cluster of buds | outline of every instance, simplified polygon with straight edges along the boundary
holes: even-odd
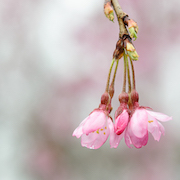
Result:
[[[137,52],[132,42],[132,40],[129,35],[125,35],[127,34],[123,35],[123,37],[118,40],[116,44],[116,48],[113,54],[113,58],[117,59],[117,60],[121,59],[124,53],[124,49],[126,51],[128,56],[133,60],[137,61],[139,56],[137,53]]]
[[[164,135],[165,131],[163,125],[158,121],[165,122],[173,119],[172,118],[164,114],[158,112],[154,112],[149,108],[139,105],[139,95],[136,89],[135,76],[135,72],[133,64],[134,60],[138,60],[138,55],[132,43],[132,38],[137,38],[138,27],[136,23],[132,20],[128,18],[128,14],[122,17],[124,24],[128,28],[129,34],[123,34],[117,42],[115,50],[113,54],[113,58],[111,64],[108,75],[106,87],[105,91],[101,97],[101,102],[98,108],[94,109],[89,115],[89,116],[82,121],[78,127],[74,130],[73,135],[80,139],[81,136],[81,145],[88,148],[93,149],[97,149],[103,145],[106,141],[109,135],[110,137],[110,148],[117,148],[122,138],[124,137],[126,145],[130,148],[132,148],[132,145],[137,148],[141,148],[147,144],[148,140],[149,133],[151,133],[155,140],[159,141],[162,134]],[[119,60],[124,56],[124,74],[122,91],[119,95],[119,99],[120,105],[115,112],[115,120],[113,123],[113,119],[110,115],[112,108],[111,103],[114,93],[114,84]],[[116,66],[114,70],[114,74],[110,85],[111,73],[116,61]],[[105,10],[109,7],[111,1],[105,0]],[[128,85],[128,90],[126,91],[127,87]],[[108,13],[112,11],[107,11]]]

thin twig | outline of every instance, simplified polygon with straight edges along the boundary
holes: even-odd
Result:
[[[106,91],[107,93],[109,90],[109,85],[111,73],[115,60],[114,58],[111,63],[111,65],[109,71],[108,78],[107,78]]]
[[[131,90],[131,79],[130,75],[129,64],[128,59],[126,54],[126,62],[127,68],[128,82],[128,91],[130,94]]]
[[[136,89],[135,80],[135,73],[132,59],[130,58],[129,57],[130,60],[132,72],[133,84],[133,89],[135,90]]]
[[[126,56],[124,52],[124,74],[123,84],[123,88],[122,92],[126,92],[126,68],[127,70],[126,63],[126,57],[125,56]]]
[[[127,13],[124,13],[121,7],[118,2],[118,0],[111,0],[113,8],[114,8],[118,21],[119,25],[119,31],[120,29],[119,34],[119,38],[123,38],[121,37],[125,34],[129,35],[128,34],[128,33],[125,27],[124,23],[122,19],[126,14]]]
[[[114,87],[114,84],[117,71],[119,60],[116,60],[116,66],[114,72],[113,79],[111,85],[112,86]]]

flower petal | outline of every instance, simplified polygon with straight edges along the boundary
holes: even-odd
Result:
[[[130,127],[129,128],[129,124],[127,130],[126,128],[125,137],[125,141],[126,145],[130,148],[132,148],[131,145],[132,144],[137,148],[141,148],[141,147],[146,145],[148,141],[148,130],[146,133],[143,137],[139,138],[133,134]]]
[[[99,129],[100,128],[106,123],[107,116],[105,114],[102,110],[94,110],[88,117],[86,121],[83,126],[82,130],[84,134],[88,134]]]
[[[165,130],[163,125],[159,122],[158,121],[159,129],[164,136],[165,134]]]
[[[97,149],[103,145],[106,141],[109,135],[109,131],[110,131],[107,123],[105,123],[105,125],[101,128],[97,130],[94,132],[89,133],[88,135],[84,134],[82,135],[81,140],[81,144],[84,148],[85,147],[92,149]]]
[[[125,133],[124,137],[126,145],[130,148],[132,148],[131,143],[132,145],[132,143],[129,132],[128,128],[130,127],[127,127]]]
[[[131,136],[131,140],[133,144],[136,148],[141,148],[141,147],[146,145],[148,141],[148,131],[147,133],[144,137],[140,138],[138,138],[135,136]]]
[[[72,136],[76,136],[78,139],[83,133],[82,128],[84,124],[88,117],[84,119],[80,124],[74,131],[72,135]]]
[[[145,109],[136,109],[130,120],[129,125],[129,130],[130,128],[132,132],[137,138],[141,138],[143,137],[147,134],[148,130],[148,115]]]
[[[159,141],[161,136],[161,132],[159,126],[159,125],[156,119],[155,118],[149,121],[148,122],[148,131],[151,133],[155,140]]]
[[[118,146],[121,139],[123,138],[124,134],[123,132],[121,135],[117,135],[114,131],[114,126],[110,118],[108,119],[108,123],[110,131],[110,147],[113,148],[117,148],[117,146]]]
[[[98,137],[99,136],[95,133],[89,133],[88,135],[84,134],[82,135],[81,140],[81,144],[84,148],[85,147],[92,149],[96,149],[94,147],[94,143],[95,141]]]
[[[165,122],[173,119],[171,118],[173,117],[170,117],[162,113],[152,111],[146,110],[148,114],[160,121]]]
[[[117,117],[115,120],[115,132],[118,136],[119,135],[124,131],[127,126],[129,119],[129,115],[126,109],[124,109],[122,113],[118,116]]]

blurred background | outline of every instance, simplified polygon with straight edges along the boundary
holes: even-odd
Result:
[[[118,37],[119,30],[116,18],[114,23],[110,22],[103,14],[103,0],[76,1],[68,0],[0,0],[0,7],[0,179],[5,180],[90,180],[94,179],[131,180],[180,180],[180,130],[180,115],[179,111],[180,89],[179,79],[180,75],[180,37],[179,32],[180,0],[153,0],[149,1],[135,0],[119,1],[123,9],[133,19],[138,22],[139,28],[138,38],[134,43],[140,58],[135,64],[137,89],[140,97],[140,105],[152,107],[154,111],[161,112],[173,117],[173,121],[163,123],[166,130],[165,136],[162,136],[160,142],[154,141],[151,134],[147,145],[140,149],[133,148],[129,149],[122,140],[117,149],[110,149],[109,140],[98,150],[90,150],[81,146],[80,140],[72,136],[73,131],[88,114],[99,105],[101,96],[105,89],[106,80],[113,53]],[[111,114],[113,118],[115,110],[119,107],[118,97],[122,87],[123,65],[120,61],[115,87],[115,93],[112,103],[114,108]]]

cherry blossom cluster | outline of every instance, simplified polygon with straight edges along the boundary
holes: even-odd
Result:
[[[126,33],[122,34],[116,44],[116,47],[113,56],[108,75],[106,87],[105,91],[101,97],[101,101],[99,107],[95,109],[90,113],[88,117],[83,120],[78,127],[74,130],[73,135],[80,139],[81,136],[81,145],[88,148],[93,149],[98,149],[105,143],[109,136],[110,146],[112,148],[117,148],[122,138],[124,137],[126,145],[130,148],[135,147],[140,148],[146,145],[149,137],[149,133],[151,133],[154,139],[158,141],[160,140],[162,134],[165,135],[165,130],[161,122],[165,122],[173,119],[172,118],[162,113],[152,111],[151,108],[145,107],[139,105],[139,95],[137,91],[136,92],[135,74],[133,63],[134,61],[138,60],[138,55],[132,42],[132,40],[137,38],[138,27],[136,22],[129,18],[127,14],[120,13],[123,14],[121,20],[126,28]],[[110,115],[112,108],[111,103],[114,93],[114,84],[119,60],[123,57],[124,59],[124,77],[123,82],[122,91],[119,95],[119,99],[120,105],[115,112],[114,122]],[[112,4],[110,0],[105,0],[105,14],[110,20],[114,19],[113,9],[111,8]],[[115,63],[114,73],[112,79],[111,76],[112,70]]]
[[[138,99],[138,94],[136,90],[132,90],[129,97],[128,93],[122,92],[119,96],[120,105],[115,113],[115,124],[109,114],[112,108],[111,105],[111,100],[110,95],[106,92],[102,95],[101,100],[101,104],[100,102],[99,108],[93,110],[88,117],[84,119],[81,123],[75,130],[72,135],[77,137],[77,138],[81,137],[81,145],[88,148],[93,149],[97,149],[103,145],[106,141],[110,134],[110,148],[117,148],[121,139],[124,137],[126,145],[130,148],[134,145],[137,148],[147,145],[149,133],[151,133],[155,140],[159,141],[162,133],[164,135],[165,131],[163,125],[158,121],[165,122],[171,120],[172,118],[164,114],[157,112],[152,111],[145,107],[139,106]],[[131,98],[131,105],[128,105],[129,98]]]

